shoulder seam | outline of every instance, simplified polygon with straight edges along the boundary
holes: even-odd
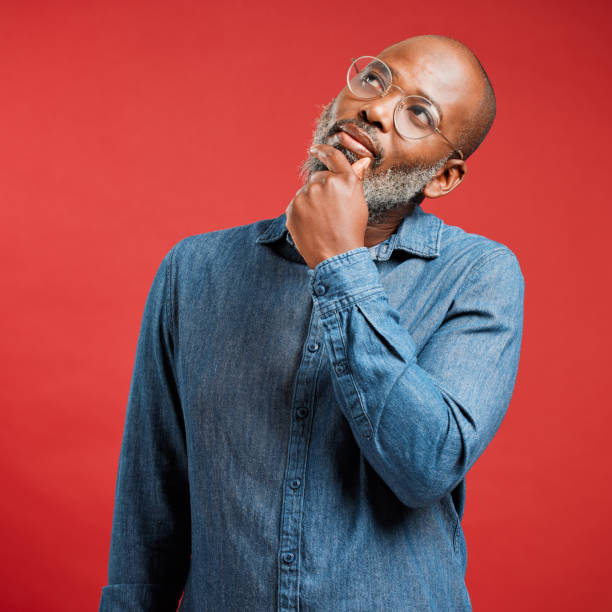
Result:
[[[508,254],[515,258],[516,257],[512,251],[506,247],[501,248],[497,248],[490,252],[484,254],[478,258],[467,273],[465,281],[467,281],[471,278],[473,274],[479,270],[487,263],[491,261],[499,256],[503,254]]]

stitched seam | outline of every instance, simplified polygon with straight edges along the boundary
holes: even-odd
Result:
[[[471,278],[474,273],[478,271],[486,264],[501,255],[509,252],[505,249],[497,249],[492,252],[482,255],[472,266],[468,272],[466,278],[464,282],[467,282]]]
[[[369,426],[370,432],[373,435],[373,429],[372,424],[365,410],[364,403],[353,375],[349,360],[341,322],[337,311],[333,314],[335,314],[342,343],[344,351],[346,365],[348,370],[348,374],[354,387],[360,404],[361,410]],[[352,413],[350,418],[354,419]]]
[[[355,248],[343,253],[335,255],[323,261],[318,264],[320,267],[318,271],[322,270],[327,266],[335,262],[341,261],[346,259],[348,264],[353,264],[359,261],[351,261],[351,259],[355,259],[360,253],[367,253],[367,251],[359,251],[359,249],[368,249],[364,246],[362,247],[355,247]]]
[[[358,301],[361,303],[367,302],[372,300],[380,295],[386,295],[384,288],[377,288],[366,295],[365,295]],[[338,310],[343,310],[354,304],[354,302],[347,306]]]
[[[371,288],[359,291],[355,293],[335,299],[326,307],[320,308],[320,313],[322,317],[326,317],[332,313],[347,310],[353,306],[358,301],[366,301],[378,295],[385,294],[384,289],[378,288],[371,289]]]

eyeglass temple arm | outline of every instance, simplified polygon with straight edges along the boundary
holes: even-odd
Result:
[[[442,133],[436,126],[434,129],[449,145],[450,145],[454,152],[458,153],[460,155],[460,159],[464,161],[464,156],[461,150],[460,150],[445,136]]]

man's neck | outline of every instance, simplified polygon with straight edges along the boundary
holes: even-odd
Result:
[[[365,233],[364,246],[370,247],[380,243],[395,232],[403,219],[414,211],[416,204],[412,204],[407,208],[403,207],[392,210],[387,213],[382,220],[376,223],[368,223]]]

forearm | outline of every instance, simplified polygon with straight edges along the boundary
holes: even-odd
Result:
[[[411,507],[428,505],[454,488],[481,454],[499,426],[509,402],[516,375],[520,340],[515,303],[511,314],[500,304],[495,315],[485,312],[470,315],[471,334],[464,329],[438,335],[436,355],[424,350],[428,357],[419,363],[415,344],[409,332],[400,325],[399,313],[390,306],[375,265],[363,247],[325,261],[310,274],[313,299],[320,311],[325,344],[329,358],[334,391],[364,456],[401,501]],[[471,296],[466,292],[466,312],[475,308],[469,302]],[[498,325],[490,326],[490,316],[499,317]],[[516,323],[512,326],[501,320],[513,316]],[[484,321],[488,318],[490,330],[486,333]],[[480,363],[485,357],[489,358],[487,364]]]

